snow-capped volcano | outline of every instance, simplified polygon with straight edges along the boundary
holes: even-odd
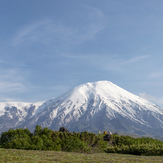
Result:
[[[25,127],[33,131],[36,125],[40,125],[43,127],[48,127],[54,130],[58,130],[60,126],[65,126],[68,130],[73,131],[86,131],[96,132],[99,130],[117,130],[122,132],[126,132],[141,135],[158,135],[163,133],[163,109],[146,100],[139,97],[130,93],[114,84],[108,81],[99,81],[97,82],[87,83],[74,88],[62,95],[57,98],[47,101],[33,111],[31,115],[21,123],[19,123],[16,127],[20,128]]]
[[[37,124],[57,130],[62,126],[66,127],[71,131],[83,131],[87,130],[89,131],[96,132],[99,130],[118,130],[122,132],[130,132],[141,135],[146,134],[156,134],[159,130],[158,134],[163,132],[163,109],[146,100],[139,97],[130,93],[114,84],[108,81],[99,81],[97,82],[87,83],[74,88],[62,95],[57,98],[48,101],[38,108],[34,115],[20,127],[25,127],[29,128],[33,130]]]

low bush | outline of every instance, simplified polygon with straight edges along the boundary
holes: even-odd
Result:
[[[127,136],[125,136],[113,135],[113,142],[114,146],[110,147],[107,148],[106,152],[109,153],[117,153],[126,154],[143,155],[163,155],[163,142],[160,140],[155,139],[151,138],[144,138],[146,137],[138,138],[134,138]]]
[[[91,149],[86,142],[82,141],[77,137],[72,136],[70,137],[69,137],[65,139],[61,142],[61,146],[63,151],[72,152],[89,152]]]

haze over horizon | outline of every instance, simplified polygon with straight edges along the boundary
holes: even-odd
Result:
[[[42,0],[29,1],[16,0],[12,1],[0,1],[0,18],[1,22],[0,31],[0,98],[0,102],[9,101],[18,101],[33,102],[44,101],[59,96],[75,86],[89,82],[105,80],[109,81],[130,92],[146,99],[162,107],[163,107],[163,69],[162,65],[163,57],[162,53],[163,51],[162,43],[163,39],[162,19],[163,13],[163,1],[145,0],[138,1],[122,0],[105,0],[101,1],[95,0],[72,0],[68,1],[64,0],[56,1],[50,0],[46,1]]]

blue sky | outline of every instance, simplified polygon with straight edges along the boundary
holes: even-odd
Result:
[[[35,102],[47,100],[60,95],[77,85],[89,82],[104,80],[108,80],[132,93],[147,99],[163,107],[163,54],[163,48],[162,44],[163,40],[163,0],[137,0],[135,1],[127,0],[36,0],[0,0],[0,64],[0,101],[18,101]]]

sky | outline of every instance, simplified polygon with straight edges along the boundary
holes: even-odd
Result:
[[[144,98],[162,107],[163,107],[163,36],[163,0],[138,0],[134,1],[128,0],[37,0],[0,0],[0,102],[13,101],[34,102],[45,101],[58,96],[64,93],[75,86],[89,82],[108,80],[128,91],[134,94]]]

